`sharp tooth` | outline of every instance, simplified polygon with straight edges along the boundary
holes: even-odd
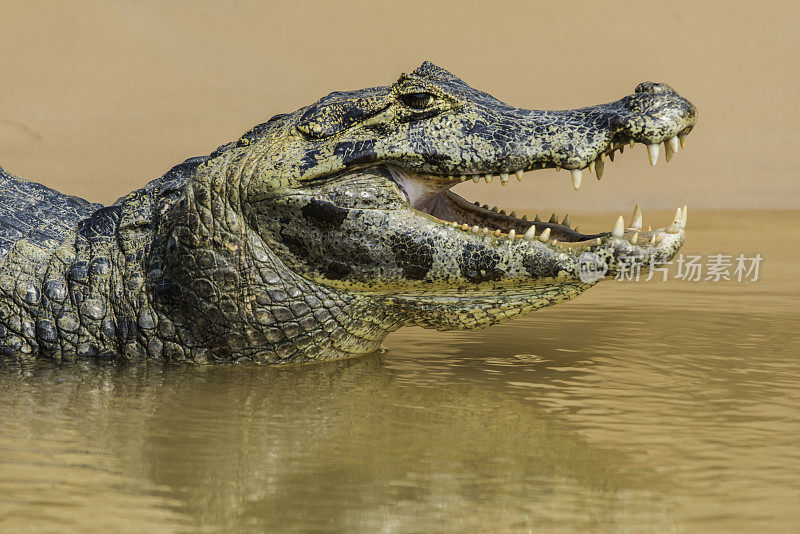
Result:
[[[554,247],[555,246],[558,244],[558,240],[557,239],[553,239],[551,243]]]
[[[526,232],[523,237],[527,240],[532,241],[535,236],[535,225],[531,225]]]
[[[460,182],[463,182],[467,180],[467,176],[465,175],[461,175],[459,178]]]
[[[659,144],[647,144],[647,150],[649,159],[651,166],[656,166],[659,154]]]
[[[572,183],[575,190],[579,190],[581,185],[582,175],[582,169],[571,169],[571,175]]]
[[[616,238],[622,238],[624,234],[624,221],[622,216],[619,216],[612,231],[612,236]]]
[[[684,205],[683,208],[682,212],[682,216],[680,225],[681,229],[685,229],[687,221],[688,209],[686,205]]]
[[[515,218],[516,218],[516,213],[517,212],[513,211],[509,214],[510,217]]]
[[[518,180],[518,181],[522,181],[523,177],[523,170],[517,170],[516,173],[515,173]]]
[[[635,142],[632,138],[629,143],[629,144],[631,148],[634,147],[635,143]]]
[[[508,238],[512,240],[516,238],[516,233],[514,229],[510,229],[508,233]]]
[[[501,181],[501,185],[505,186],[506,185],[507,185],[509,178],[509,174],[507,173],[502,173],[500,176]]]
[[[678,137],[680,146],[681,148],[685,148],[686,141],[687,139],[687,135],[679,135]]]
[[[484,177],[486,184],[491,183],[491,182],[493,178],[492,174],[485,174]]]
[[[491,211],[498,212],[498,208],[497,206],[493,206],[491,209]]]
[[[619,150],[621,154],[624,153],[624,149],[625,145],[623,144],[624,145],[620,145]]]
[[[649,225],[648,228],[648,232],[652,232],[652,226]]]
[[[615,151],[612,149],[609,153],[608,155],[611,162],[612,161],[613,163],[615,156]]]
[[[471,178],[474,183],[478,183],[480,179],[480,176],[478,175],[472,175],[472,177]]]
[[[601,157],[596,161],[596,167],[595,165],[597,179],[599,180],[602,178],[604,170],[604,162],[601,155]]]
[[[560,166],[556,166],[555,168],[556,172],[560,172],[561,168]]]
[[[597,237],[595,241],[597,245],[601,245],[602,243],[602,239]]]
[[[672,223],[668,229],[667,228],[667,233],[676,233],[679,231],[682,218],[682,212],[681,208],[678,208]]]
[[[633,210],[632,220],[630,227],[637,230],[641,230],[643,222],[643,213],[638,203]]]
[[[557,214],[555,213],[553,213],[550,218],[549,221],[551,223],[558,223]]]
[[[537,222],[541,222],[541,220],[539,215],[538,212],[535,216],[534,221]]]
[[[579,228],[576,224],[576,228],[575,226],[574,230],[577,234],[578,232],[579,234]]]
[[[480,206],[479,202],[477,201],[475,201],[474,204],[476,206]]]
[[[478,234],[480,231],[480,229],[477,225],[472,227],[472,232],[476,234]]]
[[[630,243],[635,245],[638,241],[639,235],[638,231],[637,233],[636,231],[630,239]]]
[[[677,137],[673,136],[665,141],[665,149],[666,161],[669,162],[674,154],[678,151],[679,145],[679,141]]]
[[[502,209],[498,212],[501,214],[506,215],[506,213],[504,209]]]
[[[570,214],[568,212],[564,218],[561,223],[563,226],[570,227],[570,222],[571,222],[570,218]]]
[[[594,173],[595,171],[595,163],[596,162],[592,161],[588,164],[588,169],[590,173]]]
[[[522,218],[523,221],[528,221],[527,215],[523,215]]]
[[[550,230],[551,229],[547,228],[539,235],[539,240],[543,242],[547,242],[549,238],[550,234]]]
[[[653,235],[650,240],[649,243],[650,245],[654,245],[656,242],[656,237],[657,236]]]

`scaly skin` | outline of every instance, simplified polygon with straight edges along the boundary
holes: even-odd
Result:
[[[610,233],[581,234],[566,221],[532,222],[470,204],[447,190],[464,179],[491,179],[551,167],[569,169],[576,188],[586,166],[601,174],[604,159],[630,142],[667,146],[668,156],[695,124],[696,109],[666,85],[647,82],[618,102],[570,111],[537,111],[514,108],[472,88],[443,69],[427,63],[391,86],[332,94],[291,114],[276,116],[210,155],[188,160],[159,179],[105,207],[64,195],[0,171],[0,346],[14,359],[87,357],[206,362],[250,361],[277,364],[344,358],[376,350],[387,333],[407,324],[440,329],[478,329],[576,296],[597,280],[581,281],[578,258],[587,251],[611,277],[625,260],[646,269],[651,260],[673,257],[684,241],[685,209],[669,228],[644,232],[637,220]]]

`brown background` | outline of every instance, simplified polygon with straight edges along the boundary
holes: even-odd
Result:
[[[0,2],[0,73],[0,164],[13,173],[95,201],[108,202],[158,176],[187,157],[207,153],[275,113],[292,111],[331,91],[392,83],[401,72],[412,70],[427,58],[501,99],[519,107],[568,108],[614,100],[631,92],[643,80],[666,81],[698,106],[701,118],[687,146],[669,165],[650,169],[642,146],[607,168],[603,183],[585,179],[581,192],[572,192],[567,173],[541,172],[525,185],[461,185],[468,195],[510,207],[557,206],[584,209],[628,208],[637,200],[649,207],[673,207],[686,202],[694,208],[800,208],[800,187],[796,170],[800,111],[797,100],[800,9],[797,2],[519,2],[218,2]]]

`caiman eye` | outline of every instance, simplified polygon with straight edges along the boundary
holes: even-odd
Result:
[[[417,92],[415,93],[406,93],[399,96],[399,98],[404,105],[414,109],[425,109],[433,103],[434,99],[434,95],[426,92]]]

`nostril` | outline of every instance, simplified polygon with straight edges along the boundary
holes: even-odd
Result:
[[[638,84],[635,90],[635,93],[650,92],[657,92],[657,88],[658,84],[648,81]]]
[[[648,81],[638,84],[635,90],[635,93],[650,92],[656,93],[661,92],[675,92],[668,84],[663,83],[659,83]]]

